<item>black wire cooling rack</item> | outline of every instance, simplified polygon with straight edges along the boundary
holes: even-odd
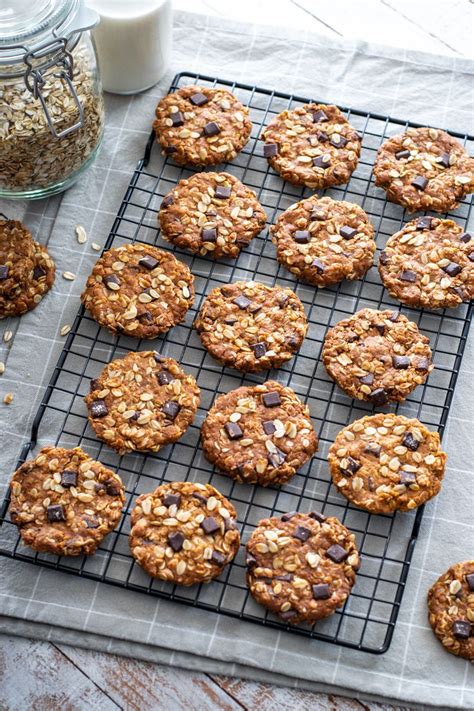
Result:
[[[331,486],[326,459],[328,448],[339,430],[353,420],[374,411],[370,404],[349,399],[327,376],[319,355],[327,328],[363,307],[401,309],[382,287],[375,267],[361,280],[319,290],[299,282],[275,260],[275,251],[265,230],[234,262],[200,258],[170,247],[157,233],[157,216],[162,197],[182,178],[192,173],[162,158],[151,134],[143,159],[138,162],[104,249],[134,240],[171,250],[190,267],[195,277],[196,300],[185,321],[154,342],[141,342],[107,333],[80,308],[34,422],[30,440],[22,451],[23,462],[41,435],[56,435],[58,446],[79,446],[121,475],[127,490],[125,513],[117,530],[109,536],[94,556],[75,559],[35,553],[21,544],[16,527],[8,520],[8,496],[0,513],[1,534],[0,554],[13,558],[190,605],[300,635],[374,653],[384,653],[390,645],[424,509],[411,513],[375,516],[353,507]],[[356,534],[363,561],[355,587],[344,608],[312,628],[287,626],[255,603],[246,588],[243,545],[235,561],[211,584],[185,588],[153,580],[135,564],[128,547],[129,515],[137,496],[166,481],[189,480],[212,483],[230,499],[237,509],[244,544],[260,519],[291,510],[318,510],[337,517]],[[320,441],[319,453],[283,488],[267,488],[238,484],[214,471],[204,458],[199,443],[200,426],[215,396],[246,383],[261,382],[271,376],[292,387],[309,406]],[[89,390],[89,383],[110,360],[133,350],[153,347],[178,360],[197,380],[201,389],[201,407],[195,422],[180,441],[156,454],[120,456],[98,441],[88,425],[83,397]],[[270,285],[277,283],[293,288],[304,304],[309,321],[309,332],[298,355],[275,372],[251,375],[223,368],[206,353],[191,325],[203,299],[213,286],[239,279],[255,279]],[[253,126],[251,141],[226,169],[255,190],[272,224],[281,211],[310,192],[286,183],[268,167],[258,140],[264,126],[280,111],[309,102],[306,98],[186,72],[176,75],[170,90],[192,83],[230,88],[250,109]],[[403,404],[387,408],[416,418],[443,434],[469,328],[471,308],[464,304],[455,310],[435,312],[402,308],[430,339],[436,368],[423,386],[418,387]],[[348,184],[325,191],[333,197],[358,203],[367,212],[376,229],[378,249],[408,218],[402,208],[387,202],[384,192],[374,187],[372,168],[376,151],[386,137],[418,124],[346,108],[342,109],[362,137],[362,157]],[[467,227],[471,203],[466,199],[450,217]],[[468,149],[474,147],[474,137],[453,133]]]

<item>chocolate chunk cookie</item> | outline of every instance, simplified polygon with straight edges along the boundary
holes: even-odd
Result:
[[[474,559],[455,564],[435,582],[428,592],[428,601],[429,621],[435,634],[446,649],[453,654],[474,661]]]
[[[260,521],[247,544],[247,585],[256,601],[279,616],[281,620],[294,624],[305,622],[311,624],[331,614],[346,601],[354,584],[360,562],[354,535],[335,517],[327,518],[317,513],[308,514],[294,512]]]
[[[86,287],[81,296],[82,303],[100,325],[115,333],[120,333],[137,338],[155,338],[183,320],[194,299],[193,276],[187,266],[168,252],[149,245],[134,243],[111,249],[105,252],[97,262],[87,280]]]
[[[262,137],[265,142],[263,153],[274,170],[280,174],[282,178],[296,185],[303,185],[313,189],[319,189],[347,182],[357,165],[361,149],[360,137],[337,106],[311,103],[292,110],[285,110],[274,119],[262,133]]]
[[[424,127],[422,128],[409,128],[404,134],[396,135],[385,142],[378,151],[374,167],[375,184],[386,191],[388,199],[405,207],[410,211],[421,210],[429,210],[444,212],[455,208],[464,196],[474,191],[474,161],[458,141],[442,130]]]
[[[416,324],[410,321],[403,315],[388,310],[382,311],[367,308],[358,312],[351,317],[340,321],[327,332],[322,351],[322,359],[329,374],[348,395],[354,398],[368,401],[379,407],[390,401],[402,401],[420,384],[424,382],[433,368],[428,338],[421,334]]]
[[[278,287],[271,287],[255,282],[238,282],[213,289],[206,298],[195,322],[195,327],[204,346],[212,356],[225,365],[247,372],[254,372],[270,368],[276,368],[292,357],[299,348],[306,334],[308,326],[304,308],[300,300],[291,290]]]
[[[114,530],[121,517],[121,510],[125,500],[123,484],[118,476],[99,462],[92,459],[78,447],[70,450],[56,447],[43,447],[35,459],[27,461],[15,472],[10,484],[11,492],[10,514],[12,522],[18,526],[23,543],[38,551],[71,556],[93,554],[106,535]]]
[[[345,279],[352,280],[361,278],[372,265],[375,250],[374,229],[370,223],[366,214],[358,205],[325,197],[313,196],[292,205],[280,215],[276,223],[271,229],[272,238],[277,250],[277,257],[280,263],[303,280],[319,287],[324,287],[341,281]]]
[[[186,86],[162,98],[156,107],[156,117],[153,126],[164,154],[170,156],[177,164],[204,165],[212,165],[232,160],[242,149],[248,141],[251,133],[252,125],[249,115],[249,110],[227,89],[192,86]]]
[[[452,220],[433,217],[420,217],[406,224],[402,230],[390,237],[385,248],[381,253],[378,266],[381,278],[385,286],[393,297],[408,305],[423,308],[448,308],[457,306],[464,301],[468,301],[474,297],[474,244],[470,235]]]
[[[178,246],[203,256],[207,254],[215,258],[226,257],[237,258],[241,249],[247,246],[255,236],[261,232],[265,225],[266,215],[258,201],[254,192],[245,186],[235,177],[228,173],[201,172],[182,180],[178,184],[162,201],[159,218],[163,238]]]
[[[132,555],[150,576],[182,585],[205,583],[220,575],[226,565],[232,561],[239,549],[240,535],[236,525],[236,512],[233,506],[222,494],[209,484],[204,485],[190,482],[172,482],[158,487],[154,492],[141,495],[137,500],[131,515],[131,528],[129,540]]]
[[[124,358],[116,359],[107,365],[97,379],[91,380],[91,391],[84,399],[88,408],[90,423],[99,438],[121,453],[132,451],[158,451],[162,446],[177,441],[192,423],[199,404],[199,389],[193,376],[186,374],[175,360],[163,357],[157,352],[129,352]]]
[[[446,455],[440,448],[440,439],[437,432],[431,432],[416,419],[409,419],[400,415],[378,413],[372,416],[367,416],[355,421],[340,431],[330,448],[328,458],[333,483],[346,498],[359,507],[374,513],[390,513],[396,510],[405,511],[416,508],[439,493],[445,469]]]
[[[298,398],[292,389],[274,381],[268,381],[261,385],[241,387],[217,397],[202,426],[202,443],[204,454],[218,468],[239,482],[257,483],[263,486],[285,484],[296,472],[317,450],[318,440],[311,423],[309,410]]]

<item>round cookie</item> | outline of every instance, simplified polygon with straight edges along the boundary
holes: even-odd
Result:
[[[194,299],[194,278],[186,264],[178,260],[170,253],[149,245],[134,243],[108,250],[99,258],[86,282],[86,287],[81,296],[82,303],[98,323],[113,333],[123,334],[137,338],[155,338],[183,320]]]
[[[388,310],[382,311],[367,308],[356,313],[351,317],[340,321],[327,332],[322,351],[322,359],[329,374],[335,381],[350,397],[371,402],[379,407],[390,401],[402,401],[420,384],[424,382],[433,368],[428,338],[421,334],[416,324],[410,321],[403,315]]]
[[[293,512],[281,516],[261,520],[247,543],[247,584],[255,600],[285,621],[294,624],[305,622],[311,624],[331,614],[344,604],[354,584],[360,561],[354,535],[335,517],[326,518],[317,512],[308,514]]]
[[[132,555],[150,576],[182,585],[205,583],[220,575],[226,565],[232,561],[239,549],[240,535],[236,525],[236,512],[233,506],[222,494],[209,484],[204,485],[190,482],[174,482],[161,485],[154,492],[141,495],[137,500],[131,515],[131,528],[129,540]]]
[[[90,457],[78,447],[70,450],[57,447],[43,447],[37,457],[22,464],[14,474],[10,483],[11,493],[10,514],[12,522],[18,526],[23,543],[37,551],[72,556],[93,554],[106,535],[114,530],[121,517],[121,512],[125,499],[123,485],[118,475]]]
[[[390,294],[401,302],[410,306],[433,309],[454,307],[465,301],[474,298],[474,244],[470,235],[452,220],[433,217],[420,217],[408,223],[388,240],[385,249],[381,252],[378,267],[382,281]]]
[[[272,120],[262,134],[265,144],[262,152],[271,166],[285,180],[297,185],[303,185],[316,190],[347,182],[357,165],[361,149],[361,139],[337,106],[311,103],[292,110],[285,110]]]
[[[26,280],[17,284],[17,286],[11,289],[8,295],[0,295],[0,319],[10,316],[19,316],[35,308],[42,300],[45,295],[51,288],[54,282],[55,274],[55,265],[46,248],[42,245],[33,241],[33,247],[32,266]]]
[[[278,261],[299,278],[318,287],[325,287],[346,279],[352,280],[361,278],[372,265],[375,250],[374,229],[365,213],[358,205],[325,197],[313,196],[292,205],[280,215],[275,225],[271,227],[272,239],[276,247]]]
[[[162,202],[159,217],[162,237],[177,246],[203,256],[207,254],[215,258],[227,257],[237,258],[242,248],[246,247],[256,235],[265,227],[266,215],[254,192],[245,186],[235,177],[228,173],[201,172],[180,181],[176,187],[166,195]]]
[[[212,356],[225,365],[247,372],[254,372],[271,368],[276,368],[292,357],[299,348],[306,334],[308,326],[304,308],[300,300],[291,290],[278,287],[270,287],[257,282],[236,282],[212,290],[206,298],[195,322],[195,327],[204,346]]]
[[[396,510],[407,511],[418,507],[439,493],[445,469],[446,455],[440,448],[439,433],[430,431],[416,419],[409,419],[400,415],[379,413],[356,420],[339,432],[329,451],[328,460],[334,485],[347,499],[357,506],[373,513],[390,513]]]
[[[474,560],[456,563],[440,576],[428,592],[428,604],[429,620],[434,632],[447,651],[455,655],[474,661]]]
[[[30,279],[34,264],[35,244],[29,230],[23,226],[21,222],[13,220],[0,220],[0,298],[7,297],[19,287]]]
[[[309,408],[300,401],[292,389],[274,381],[268,381],[260,385],[240,387],[216,398],[202,426],[201,437],[204,454],[215,466],[239,482],[256,483],[263,486],[284,484],[292,478],[298,470],[317,450],[318,440],[310,420]]]
[[[192,423],[199,404],[199,389],[193,376],[185,373],[174,359],[162,357],[158,352],[130,352],[124,357],[110,362],[103,370],[97,379],[91,380],[91,391],[84,399],[89,411],[89,422],[98,437],[120,453],[132,451],[158,451],[161,447],[178,440]]]
[[[181,165],[212,165],[232,160],[242,149],[250,138],[252,123],[249,117],[249,110],[227,89],[202,87],[191,85],[177,90],[161,99],[156,108],[156,117],[153,127],[164,154],[172,157],[173,161]]]
[[[404,133],[390,138],[379,148],[374,165],[375,184],[386,191],[388,199],[405,207],[410,211],[429,210],[445,212],[455,208],[464,196],[474,191],[474,161],[459,142],[442,130],[424,127],[422,128],[410,128]]]

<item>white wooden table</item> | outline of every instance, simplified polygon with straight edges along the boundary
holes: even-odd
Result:
[[[0,636],[0,711],[86,711],[122,709],[142,711],[237,711],[242,709],[267,711],[406,711],[402,708],[277,687],[172,668],[55,644],[5,636]],[[472,35],[474,0],[282,0],[175,0],[175,8],[236,20],[309,29],[328,36],[343,36],[453,56],[474,58]]]

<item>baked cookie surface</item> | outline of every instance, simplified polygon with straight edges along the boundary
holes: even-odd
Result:
[[[98,437],[120,453],[131,451],[158,451],[161,447],[178,440],[192,423],[199,404],[199,389],[193,376],[186,374],[174,359],[164,357],[155,351],[128,353],[125,357],[114,360],[105,367],[97,379],[91,380],[91,391],[84,399],[88,409],[89,421]]]
[[[442,130],[424,127],[422,128],[410,128],[404,133],[390,138],[379,148],[374,167],[375,184],[385,190],[390,200],[403,206],[410,211],[421,210],[432,210],[438,212],[444,212],[455,208],[464,196],[474,191],[474,160],[457,140]]]
[[[263,486],[285,484],[296,472],[317,450],[318,440],[311,423],[309,409],[298,398],[292,389],[274,381],[268,381],[261,385],[240,387],[216,398],[202,426],[201,435],[204,454],[212,463],[226,474],[240,482],[257,483]]]
[[[256,235],[265,227],[266,215],[254,192],[229,173],[202,172],[180,181],[176,187],[167,194],[163,200],[159,215],[159,219],[163,238],[179,247],[203,256],[207,254],[215,258],[227,257],[237,258],[242,248],[246,247]]]
[[[262,133],[262,138],[265,143],[263,151],[271,166],[285,180],[297,185],[304,185],[313,189],[319,189],[347,182],[357,165],[361,149],[361,143],[359,135],[337,106],[312,103],[291,110],[286,110],[275,117]]]
[[[420,217],[408,223],[388,240],[385,248],[380,255],[378,268],[382,281],[391,295],[402,303],[412,306],[431,309],[456,307],[461,303],[474,298],[474,243],[471,236],[452,220],[433,217]]]
[[[374,229],[365,213],[358,205],[325,197],[313,196],[294,204],[281,214],[271,230],[272,238],[276,247],[278,261],[299,278],[318,287],[328,286],[346,279],[352,280],[361,278],[372,265],[375,250]]]
[[[137,500],[131,515],[131,528],[129,540],[132,555],[150,576],[182,585],[189,585],[208,582],[219,575],[227,564],[233,560],[239,549],[240,535],[236,525],[236,512],[233,506],[222,494],[209,484],[204,485],[190,482],[172,482],[160,486],[152,493],[142,494]]]
[[[454,564],[433,584],[428,593],[428,603],[429,621],[435,634],[446,649],[453,654],[474,661],[474,559]]]
[[[183,320],[194,299],[194,278],[186,264],[178,260],[170,253],[149,245],[134,243],[110,249],[99,258],[87,280],[85,289],[81,296],[82,303],[100,325],[112,332],[131,336],[137,338],[155,338]]]
[[[181,88],[161,99],[156,108],[156,116],[153,127],[164,154],[172,157],[173,161],[179,164],[202,165],[212,165],[232,160],[242,149],[249,140],[252,127],[248,109],[228,90],[220,88],[211,88],[192,85]]]
[[[261,520],[247,543],[247,584],[255,600],[285,621],[294,624],[305,622],[311,624],[331,614],[346,601],[354,584],[360,561],[354,535],[335,517],[326,518],[317,512],[308,514],[293,512],[281,516]]]
[[[18,526],[23,543],[38,551],[61,555],[75,556],[83,554],[89,555],[93,553],[107,534],[114,530],[121,517],[121,512],[125,499],[123,485],[119,476],[97,461],[93,460],[79,448],[69,450],[56,447],[43,447],[35,459],[26,461],[13,475],[10,486],[11,490],[10,514],[12,522]]]
[[[195,321],[195,327],[204,346],[212,356],[225,365],[244,371],[253,372],[278,367],[284,362],[290,359],[299,348],[307,332],[308,324],[303,305],[294,292],[289,289],[278,287],[270,287],[258,282],[235,282],[235,283],[215,288],[208,294]]]
[[[367,308],[358,312],[351,317],[340,321],[327,332],[322,351],[322,359],[329,374],[341,388],[351,397],[371,402],[379,407],[390,401],[402,401],[420,384],[424,382],[433,368],[429,339],[420,333],[418,326],[403,315],[388,310],[382,311]]]
[[[439,493],[445,469],[446,455],[440,448],[440,439],[437,432],[431,432],[417,420],[398,415],[380,413],[372,416],[367,416],[355,421],[340,431],[330,448],[328,458],[333,483],[346,498],[357,506],[373,513],[390,513],[396,510],[405,511],[415,509]]]

